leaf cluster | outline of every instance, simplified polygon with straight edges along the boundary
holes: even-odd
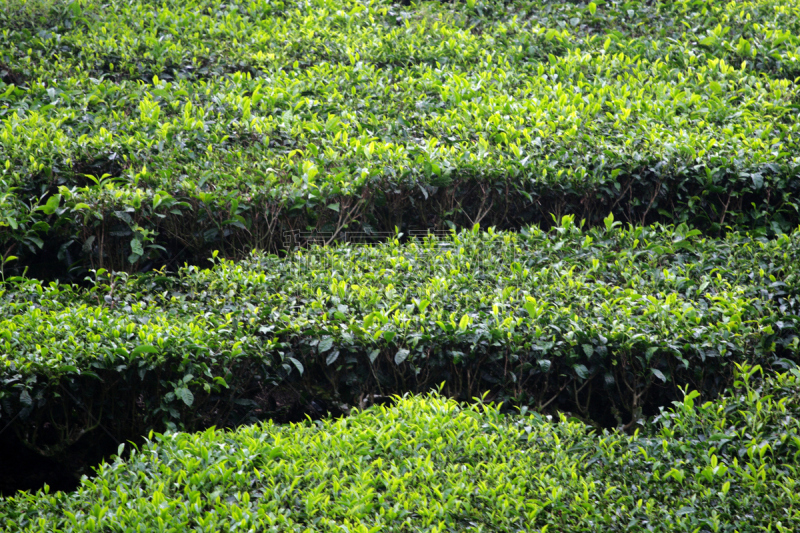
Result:
[[[663,414],[660,422],[640,434],[599,433],[575,420],[548,421],[539,414],[503,415],[497,406],[483,403],[465,405],[434,395],[397,398],[394,407],[375,407],[346,418],[281,426],[265,423],[230,431],[153,434],[144,446],[99,467],[95,479],[85,479],[76,493],[23,493],[0,502],[2,523],[7,531],[135,531],[180,529],[286,531],[437,531],[603,530],[612,531],[649,531],[656,523],[660,531],[742,531],[768,526],[779,532],[798,528],[796,471],[800,442],[797,424],[800,384],[797,370],[760,381],[752,376],[759,368],[740,367],[736,389],[716,403],[695,404],[693,392]]]
[[[269,395],[290,389],[308,404],[314,398],[335,404],[360,405],[369,397],[430,390],[442,384],[447,395],[467,399],[489,389],[494,397],[541,409],[558,408],[609,426],[631,427],[681,395],[679,387],[689,385],[711,398],[730,384],[734,363],[753,362],[777,366],[797,357],[800,283],[795,267],[800,260],[800,232],[770,240],[737,234],[710,240],[685,227],[622,227],[609,216],[606,228],[583,230],[568,216],[550,233],[531,228],[520,234],[477,230],[402,244],[396,239],[380,245],[319,247],[284,258],[256,254],[243,263],[216,258],[213,269],[184,268],[174,277],[153,274],[130,277],[98,271],[92,289],[13,278],[0,299],[0,366],[2,419],[9,420],[21,438],[44,453],[58,454],[103,423],[121,440],[153,428],[227,425],[274,414],[279,407]],[[43,421],[60,432],[56,437],[41,434]]]
[[[310,229],[335,235],[344,231],[489,225],[505,228],[550,224],[550,214],[572,214],[598,225],[610,210],[621,220],[641,224],[657,221],[686,222],[711,234],[745,226],[770,235],[791,230],[798,222],[797,90],[797,5],[769,0],[724,4],[709,2],[553,2],[516,0],[506,4],[424,2],[407,7],[385,2],[192,2],[165,1],[155,12],[151,2],[113,2],[100,14],[92,2],[72,2],[67,15],[38,31],[10,24],[0,37],[0,176],[3,186],[34,219],[22,235],[8,230],[12,220],[22,227],[27,219],[13,213],[0,220],[0,244],[28,257],[44,245],[57,250],[64,266],[135,271],[183,257],[198,261],[215,248],[240,258],[253,248],[280,250],[283,232]]]

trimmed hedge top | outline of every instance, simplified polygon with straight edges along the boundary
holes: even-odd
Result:
[[[609,217],[606,228],[583,231],[568,216],[550,233],[533,228],[521,233],[468,231],[444,239],[316,248],[284,258],[258,255],[237,264],[219,258],[214,269],[184,268],[175,278],[156,274],[132,277],[99,272],[91,290],[19,279],[0,299],[0,393],[1,419],[12,420],[24,441],[51,454],[78,440],[100,420],[123,440],[135,426],[140,434],[154,427],[226,425],[254,409],[275,409],[252,401],[288,384],[306,397],[353,404],[368,396],[430,390],[445,381],[445,393],[465,400],[490,389],[496,396],[541,408],[558,406],[610,425],[632,424],[681,395],[677,387],[688,384],[712,396],[728,385],[733,362],[754,361],[769,365],[798,355],[800,232],[770,240],[734,234],[724,239],[707,239],[684,227],[622,228]],[[49,441],[40,434],[43,421],[65,425]]]
[[[565,420],[551,425],[541,415],[503,416],[495,406],[483,404],[464,406],[437,396],[399,398],[393,408],[377,407],[343,419],[279,426],[267,422],[231,432],[212,430],[194,434],[176,433],[157,435],[127,457],[100,466],[94,479],[84,479],[78,492],[49,494],[46,490],[0,501],[0,525],[7,531],[45,532],[228,531],[423,531],[427,532],[496,531],[749,531],[768,526],[779,532],[795,531],[800,524],[796,475],[800,445],[800,373],[796,370],[760,382],[754,374],[759,368],[743,368],[733,396],[695,406],[696,393],[690,393],[649,430],[630,438],[618,433],[597,434],[579,422]]]
[[[0,255],[27,255],[46,245],[64,264],[134,270],[182,257],[203,258],[213,246],[238,256],[255,247],[278,250],[285,230],[306,229],[334,233],[347,229],[442,228],[475,223],[513,228],[571,213],[597,224],[611,210],[621,219],[639,224],[659,220],[691,223],[712,233],[740,224],[771,233],[787,231],[798,222],[798,84],[798,6],[796,2],[592,2],[424,2],[407,7],[384,1],[211,2],[196,0],[159,3],[113,1],[104,8],[94,0],[52,1],[50,9],[9,9],[0,42],[0,164]]]

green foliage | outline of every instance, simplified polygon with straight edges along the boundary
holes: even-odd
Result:
[[[543,412],[566,411],[587,422],[641,432],[597,434],[574,420],[550,426],[540,415],[505,417],[493,406],[466,407],[431,396],[334,422],[159,435],[127,460],[107,465],[74,496],[40,493],[0,502],[0,528],[17,531],[175,529],[513,531],[533,529],[714,531],[795,530],[798,372],[757,380],[759,369],[792,368],[800,353],[800,162],[799,149],[800,3],[792,1],[489,1],[217,0],[6,0],[0,14],[0,425],[40,454],[63,458],[103,436],[122,442],[156,430],[195,430],[249,423],[321,404],[344,413],[378,396],[435,390],[459,400],[487,397]],[[42,249],[70,269],[70,280],[89,274],[82,286],[26,279],[22,273]],[[303,239],[336,243],[351,231],[393,233],[388,243],[291,249]],[[440,240],[401,237],[419,229],[473,228]],[[124,274],[204,259],[214,248],[213,267]],[[705,404],[733,383],[736,393]]]
[[[0,14],[0,22],[3,28],[10,30],[32,30],[43,27],[49,29],[55,26],[59,26],[65,29],[72,28],[74,20],[84,14],[84,10],[90,10],[97,6],[93,0],[4,0]]]
[[[729,384],[735,361],[776,365],[798,356],[800,231],[771,240],[733,233],[724,239],[706,239],[685,227],[621,227],[609,217],[606,229],[581,230],[567,217],[549,233],[533,228],[521,233],[466,231],[447,238],[366,246],[334,246],[302,251],[286,258],[257,254],[239,264],[218,258],[213,269],[186,268],[173,278],[157,274],[130,277],[98,271],[89,290],[61,284],[12,279],[0,301],[0,392],[1,420],[9,420],[20,438],[43,453],[58,454],[103,423],[120,440],[165,427],[194,428],[234,424],[275,413],[269,394],[291,389],[304,397],[354,405],[373,395],[427,391],[444,383],[442,392],[465,400],[490,389],[495,397],[542,409],[557,407],[603,423],[630,427],[680,395],[679,386],[689,385],[711,398]],[[40,433],[44,420],[61,433],[48,441]]]
[[[561,2],[521,0],[505,3],[421,2],[408,7],[384,1],[166,1],[155,11],[151,1],[113,1],[101,9],[93,2],[52,2],[66,12],[37,25],[38,30],[9,22],[0,36],[0,164],[2,186],[48,227],[37,235],[60,248],[63,263],[118,270],[136,271],[155,259],[203,258],[215,247],[228,256],[243,256],[252,248],[279,250],[283,231],[309,228],[331,234],[354,229],[392,230],[396,227],[471,227],[476,221],[506,229],[550,222],[550,214],[573,214],[596,225],[611,210],[621,220],[643,225],[654,221],[687,222],[712,234],[743,225],[768,235],[788,231],[798,223],[798,86],[798,7],[796,2]],[[53,212],[46,202],[60,193],[63,203]],[[0,245],[16,240],[0,226]]]
[[[691,393],[662,415],[661,422],[635,436],[595,431],[575,420],[550,423],[540,415],[504,416],[496,406],[479,403],[467,407],[435,395],[399,398],[393,408],[376,407],[346,418],[286,426],[264,423],[231,431],[209,430],[198,434],[172,433],[152,435],[143,447],[98,468],[95,479],[84,479],[77,493],[23,493],[0,502],[0,523],[6,531],[49,532],[184,530],[329,531],[501,531],[566,530],[649,531],[655,523],[660,531],[754,531],[768,526],[776,531],[795,531],[800,524],[796,475],[800,445],[797,420],[800,415],[800,372],[795,370],[759,382],[751,376],[757,368],[743,367],[734,393],[715,403],[695,404]]]

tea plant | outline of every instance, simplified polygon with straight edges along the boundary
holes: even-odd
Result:
[[[104,8],[93,0],[38,3],[36,32],[17,9],[6,14],[0,45],[0,183],[33,218],[35,238],[45,239],[66,266],[135,271],[177,260],[202,260],[216,247],[228,256],[244,257],[253,247],[278,251],[283,231],[311,229],[333,233],[356,229],[471,227],[476,222],[504,228],[551,224],[550,214],[571,214],[597,225],[610,210],[621,220],[644,225],[654,221],[687,222],[713,235],[741,226],[774,236],[798,224],[797,75],[799,9],[796,2],[568,2],[534,1],[400,4],[349,0],[214,2],[197,0],[161,3],[113,1]],[[0,225],[0,249],[18,239]],[[19,250],[20,268],[30,260],[37,247]]]
[[[463,405],[436,395],[398,398],[394,407],[375,407],[342,419],[280,426],[268,422],[232,431],[153,434],[144,446],[99,467],[95,479],[85,479],[76,493],[23,493],[0,502],[0,523],[6,531],[49,532],[182,530],[333,531],[524,531],[567,530],[641,531],[748,531],[769,527],[777,531],[794,531],[799,525],[795,471],[800,445],[798,429],[800,374],[797,370],[758,381],[758,367],[742,367],[733,393],[715,403],[695,404],[696,393],[689,393],[653,425],[635,436],[595,431],[573,419],[550,423],[539,414],[505,415],[490,404]]]
[[[465,400],[489,389],[493,397],[544,410],[557,408],[606,425],[632,428],[680,395],[686,384],[712,398],[730,384],[734,363],[753,362],[779,367],[798,357],[800,232],[770,240],[734,234],[724,239],[708,239],[685,227],[621,227],[609,217],[606,228],[583,230],[568,216],[550,233],[531,228],[522,233],[467,231],[442,240],[391,241],[377,246],[336,246],[312,249],[287,258],[259,255],[238,264],[217,257],[213,269],[184,268],[177,276],[149,275],[130,277],[98,272],[91,289],[27,280],[10,280],[0,300],[0,380],[0,420],[8,420],[21,439],[44,454],[62,454],[89,432],[107,430],[120,442],[154,428],[177,427],[188,429],[234,424],[276,414],[278,397],[288,391],[306,408],[313,398],[331,405],[356,405],[375,395],[427,391],[441,385],[444,393]]]

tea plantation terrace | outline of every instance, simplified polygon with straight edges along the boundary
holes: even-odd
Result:
[[[0,22],[0,531],[155,531],[796,531],[800,336],[800,4],[798,0],[559,1],[219,0],[4,0]]]
[[[294,411],[309,412],[312,399],[334,413],[362,403],[364,398],[439,389],[465,401],[489,391],[490,399],[547,410],[565,410],[602,426],[632,429],[672,400],[680,400],[687,385],[710,399],[726,389],[737,364],[754,363],[781,368],[798,358],[800,231],[771,240],[734,233],[717,240],[685,227],[623,227],[609,217],[604,227],[582,230],[569,216],[547,233],[533,226],[520,233],[475,230],[402,244],[396,239],[380,245],[317,247],[286,258],[259,254],[239,263],[216,258],[210,270],[187,266],[175,276],[110,274],[99,270],[89,288],[24,279],[9,280],[0,297],[0,369],[2,418],[27,446],[47,456],[67,458],[89,453],[88,435],[98,444],[134,440],[156,426],[198,430],[212,425],[225,427],[269,417],[291,419]]]
[[[201,531],[409,531],[432,532],[481,531],[755,531],[767,524],[775,531],[795,531],[799,522],[796,470],[800,443],[798,429],[800,374],[797,370],[763,379],[759,367],[741,367],[733,392],[713,402],[698,403],[694,391],[635,436],[595,431],[573,419],[551,423],[539,414],[503,415],[491,404],[462,405],[438,396],[403,397],[392,408],[376,407],[346,418],[281,426],[267,422],[231,431],[213,430],[197,433],[152,434],[143,448],[105,464],[74,493],[24,493],[0,502],[0,524],[6,531],[23,532],[196,530]]]
[[[798,99],[800,8],[796,1],[559,2],[546,0],[393,3],[389,1],[315,0],[162,1],[156,11],[149,1],[39,0],[3,12],[0,50],[0,254],[20,258],[5,269],[30,267],[40,277],[80,280],[88,267],[130,271],[203,262],[214,249],[241,259],[254,248],[278,251],[285,231],[405,231],[482,225],[517,229],[533,223],[548,226],[568,213],[597,226],[610,211],[623,223],[686,222],[714,235],[736,226],[774,235],[798,225]],[[40,250],[61,262],[42,262]]]

